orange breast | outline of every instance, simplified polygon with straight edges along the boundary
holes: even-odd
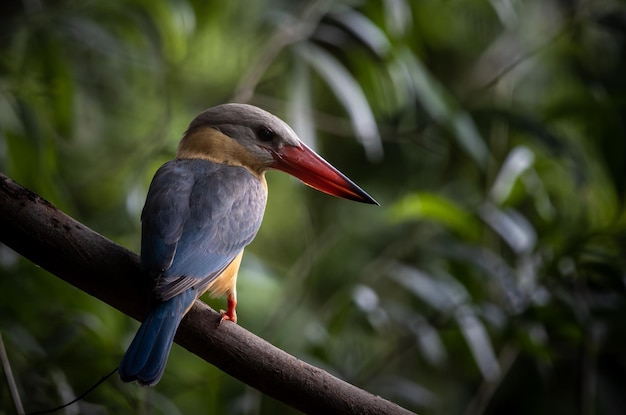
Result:
[[[221,274],[207,287],[207,291],[213,296],[217,297],[226,294],[230,296],[236,297],[236,284],[238,271],[240,266],[243,254],[243,249]]]

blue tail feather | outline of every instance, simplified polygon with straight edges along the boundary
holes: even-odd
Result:
[[[141,384],[151,386],[157,383],[163,375],[169,353],[171,349],[176,331],[184,315],[195,299],[195,289],[190,289],[174,297],[153,307],[140,327],[136,335],[127,350],[119,365],[119,372],[121,379],[125,382],[136,381]]]

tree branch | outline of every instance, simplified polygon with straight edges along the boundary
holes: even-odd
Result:
[[[4,243],[31,261],[73,285],[128,315],[141,321],[147,309],[149,291],[140,278],[138,256],[88,228],[65,214],[33,192],[17,184],[0,173],[0,242]],[[343,381],[286,353],[237,325],[227,322],[217,327],[220,315],[198,300],[179,326],[175,342],[234,377],[268,395],[306,413],[315,414],[412,414],[412,412]]]

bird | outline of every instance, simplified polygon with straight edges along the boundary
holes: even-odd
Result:
[[[159,382],[164,372],[176,331],[182,319],[198,298],[207,291],[214,296],[227,296],[227,310],[221,312],[220,326],[224,321],[237,322],[236,306],[237,302],[236,280],[244,249],[255,237],[263,219],[268,190],[265,174],[268,169],[277,169],[294,176],[312,188],[334,196],[364,203],[379,205],[376,201],[351,180],[303,143],[289,125],[276,116],[253,105],[234,103],[226,103],[206,109],[193,119],[180,141],[175,159],[167,162],[158,169],[151,182],[141,216],[141,272],[150,287],[151,300],[148,312],[119,364],[118,371],[122,381],[152,386]]]

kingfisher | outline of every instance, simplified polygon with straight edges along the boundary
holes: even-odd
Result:
[[[226,319],[236,324],[237,291],[236,280],[244,249],[254,238],[261,224],[266,204],[268,190],[265,174],[268,169],[278,169],[296,177],[309,186],[331,195],[369,204],[378,204],[375,200],[348,178],[303,143],[286,123],[272,114],[252,105],[231,103],[209,108],[198,115],[190,124],[179,144],[176,158],[162,165],[153,177],[142,213],[141,272],[149,280],[152,299],[148,313],[118,366],[120,377],[125,382],[137,381],[141,385],[154,386],[162,377],[177,328],[194,301],[207,291],[214,296],[227,296],[227,310],[221,312],[220,324]]]

